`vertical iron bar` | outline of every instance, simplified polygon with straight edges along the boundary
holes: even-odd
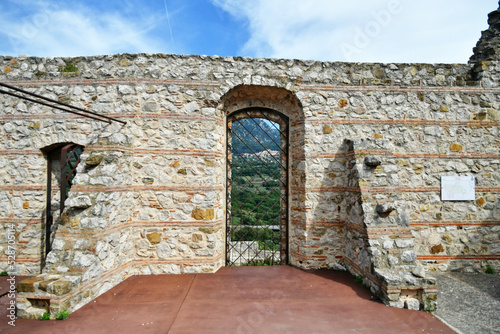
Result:
[[[65,205],[64,205],[67,195],[67,185],[68,181],[67,177],[68,175],[67,170],[68,154],[68,150],[74,145],[72,144],[68,144],[61,149],[60,166],[60,215],[62,215]]]
[[[288,262],[289,257],[289,225],[288,223],[289,219],[288,215],[289,211],[289,146],[290,144],[288,140],[289,136],[289,123],[282,121],[283,125],[280,127],[280,146],[282,143],[285,147],[284,148],[285,155],[284,153],[285,162],[284,164],[285,168],[283,177],[286,181],[285,185],[281,184],[279,188],[283,188],[285,205],[282,214],[280,210],[280,212],[284,217],[282,226],[280,226],[280,234],[285,234],[284,239],[284,243],[280,241],[280,248],[284,247],[285,251],[283,253],[281,257],[281,264],[285,266]],[[286,133],[286,138],[282,138],[285,137],[282,133]],[[282,127],[286,127],[283,131]],[[279,253],[282,253],[281,248]],[[285,244],[282,246],[281,244]]]
[[[231,230],[232,232],[231,223],[231,186],[232,188],[231,173],[232,150],[231,141],[232,137],[231,135],[232,121],[229,116],[227,119],[226,134],[226,265],[231,265],[231,253],[232,249],[231,240]]]
[[[51,233],[50,234],[53,218],[51,209],[52,191],[52,164],[53,154],[49,153],[47,155],[47,183],[46,206],[46,215],[45,238],[45,257],[47,256],[50,251],[51,245],[50,239]],[[44,260],[45,263],[45,258]]]

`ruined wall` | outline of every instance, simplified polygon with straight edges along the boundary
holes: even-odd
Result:
[[[12,78],[26,77],[31,71],[45,77],[56,76],[60,79],[14,82],[19,86],[52,98],[127,120],[126,126],[116,123],[109,125],[59,112],[33,104],[26,105],[14,98],[2,95],[3,113],[2,160],[13,180],[5,182],[2,195],[12,200],[4,204],[3,227],[15,225],[17,248],[15,273],[33,275],[40,273],[44,259],[43,274],[20,288],[26,293],[18,301],[20,316],[29,316],[31,305],[28,300],[45,295],[51,296],[51,309],[76,309],[133,274],[213,272],[223,264],[223,222],[224,130],[223,119],[216,112],[212,94],[203,83],[193,81],[191,87],[174,81],[167,85],[125,81],[118,84],[102,78],[92,82],[85,82],[83,73],[59,73],[62,60],[28,59],[24,62],[10,59],[1,67],[8,70],[3,75]],[[72,142],[85,146],[81,162],[50,252],[45,260],[43,255],[46,164],[41,149],[54,144]],[[131,62],[120,57],[117,62],[109,62],[109,67],[117,70],[138,69]],[[104,62],[93,59],[87,64],[77,63],[81,72],[84,67],[103,69]],[[16,169],[23,162],[9,161],[11,155],[17,155],[19,160],[37,158],[37,164],[26,164]],[[6,250],[7,240],[3,233],[2,254]],[[24,177],[27,173],[37,173],[38,179]],[[8,269],[5,255],[0,270]],[[29,191],[33,189],[38,191],[36,200]],[[21,113],[29,108],[29,115]]]
[[[22,285],[17,305],[23,317],[42,311],[32,307],[31,299],[50,298],[51,310],[65,309],[74,310],[130,276],[136,274],[213,272],[225,264],[225,115],[249,106],[275,109],[290,117],[289,263],[305,268],[346,268],[360,276],[391,306],[417,308],[436,291],[430,271],[480,271],[487,264],[500,271],[500,182],[499,163],[500,90],[492,82],[496,71],[489,66],[488,85],[478,80],[476,64],[362,64],[270,59],[139,54],[121,55],[72,58],[52,58],[0,57],[0,81],[126,121],[126,125],[102,123],[1,95],[0,142],[0,198],[1,246],[0,270],[39,276]],[[84,153],[48,258],[43,258],[46,161],[40,149],[64,141],[84,145]],[[443,203],[440,198],[440,177],[444,175],[473,175],[476,180],[476,201]],[[14,226],[17,251],[15,268],[7,268],[7,233]],[[60,71],[67,63],[77,66],[78,72]]]
[[[329,95],[330,105],[325,98],[323,110],[327,110],[331,115],[318,115],[313,124],[317,149],[326,153],[312,153],[311,170],[307,175],[313,175],[317,166],[328,166],[312,182],[324,200],[318,200],[318,205],[328,202],[330,196],[327,192],[337,186],[339,194],[346,183],[342,178],[346,173],[334,173],[333,168],[341,169],[342,159],[336,163],[334,159],[347,158],[346,152],[338,151],[345,139],[365,138],[377,141],[379,146],[364,153],[380,156],[382,164],[374,170],[372,178],[360,185],[372,198],[362,198],[365,204],[372,203],[370,214],[374,212],[377,203],[393,202],[411,226],[419,255],[432,267],[432,260],[456,267],[473,265],[471,261],[461,261],[468,258],[487,259],[486,255],[498,248],[498,230],[494,228],[498,223],[498,126],[497,97],[494,92],[483,89],[455,87],[423,87],[393,88],[366,87],[353,92],[335,92],[321,91],[314,97],[319,98],[321,93]],[[477,202],[440,202],[440,179],[441,175],[475,175]],[[480,235],[491,240],[479,242]],[[445,266],[442,270],[450,269]]]

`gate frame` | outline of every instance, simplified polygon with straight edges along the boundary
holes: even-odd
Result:
[[[70,142],[68,143],[60,143],[48,146],[42,150],[47,159],[46,172],[46,196],[45,219],[45,244],[44,255],[42,261],[42,270],[45,265],[45,260],[52,247],[52,229],[55,222],[52,213],[51,205],[52,199],[52,186],[53,172],[52,170],[54,161],[59,161],[59,180],[58,184],[59,194],[59,214],[58,219],[61,219],[65,206],[65,201],[67,197],[69,189],[67,189],[68,185],[71,187],[70,181],[72,176],[76,175],[76,168],[80,161],[80,155],[76,155],[76,150],[80,149],[83,153],[84,146]],[[70,161],[72,157],[75,157],[76,162],[74,164]],[[68,163],[70,168],[69,173],[67,167]]]
[[[266,119],[275,123],[279,124],[280,140],[280,155],[281,165],[286,167],[281,169],[280,178],[285,180],[285,185],[280,181],[280,186],[281,198],[285,198],[285,206],[280,202],[280,265],[286,265],[289,261],[289,243],[290,239],[289,234],[290,212],[289,214],[290,178],[290,118],[286,115],[274,109],[263,107],[248,107],[236,110],[226,115],[225,127],[226,135],[226,176],[225,180],[226,202],[226,232],[224,245],[225,251],[225,265],[228,265],[230,257],[230,249],[227,244],[230,242],[231,212],[231,194],[232,184],[230,162],[232,159],[232,151],[230,150],[232,137],[232,123],[240,120],[257,118]]]

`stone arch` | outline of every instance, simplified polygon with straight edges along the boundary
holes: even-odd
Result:
[[[68,143],[72,143],[84,146],[88,145],[89,140],[87,135],[83,133],[76,132],[70,131],[72,132],[58,132],[54,131],[50,136],[38,136],[34,142],[34,146],[41,151],[44,155],[51,150],[55,148],[60,147]]]
[[[302,107],[302,103],[296,96],[294,93],[284,88],[268,86],[244,85],[239,85],[229,90],[221,99],[221,103],[219,107],[222,109],[225,115],[229,115],[234,112],[242,109],[254,107],[271,109],[281,113],[293,120],[303,118]]]
[[[304,137],[305,131],[303,107],[301,102],[294,92],[281,87],[250,85],[239,85],[229,90],[222,96],[218,108],[226,121],[228,116],[243,110],[256,109],[260,108],[277,112],[286,116],[289,120],[288,175],[289,184],[288,189],[288,196],[289,200],[288,207],[288,233],[289,237],[288,244],[288,262],[297,266],[303,266],[301,247],[305,242],[304,238],[296,237],[305,233],[306,225],[306,211],[302,209],[305,201],[304,196],[299,195],[305,193],[306,175],[304,166],[305,160],[304,148],[305,144]]]

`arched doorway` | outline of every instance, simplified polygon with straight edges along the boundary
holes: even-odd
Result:
[[[46,157],[47,161],[47,174],[46,178],[47,182],[46,195],[45,224],[44,260],[51,250],[57,227],[63,213],[65,207],[65,203],[74,178],[76,174],[76,170],[77,166],[80,162],[80,156],[84,150],[83,146],[70,142],[68,143],[59,143],[43,148],[42,151]]]
[[[227,201],[226,220],[226,265],[259,265],[286,264],[288,260],[288,198],[289,188],[288,176],[289,118],[276,110],[260,107],[240,109],[227,116],[227,174],[226,197]]]

